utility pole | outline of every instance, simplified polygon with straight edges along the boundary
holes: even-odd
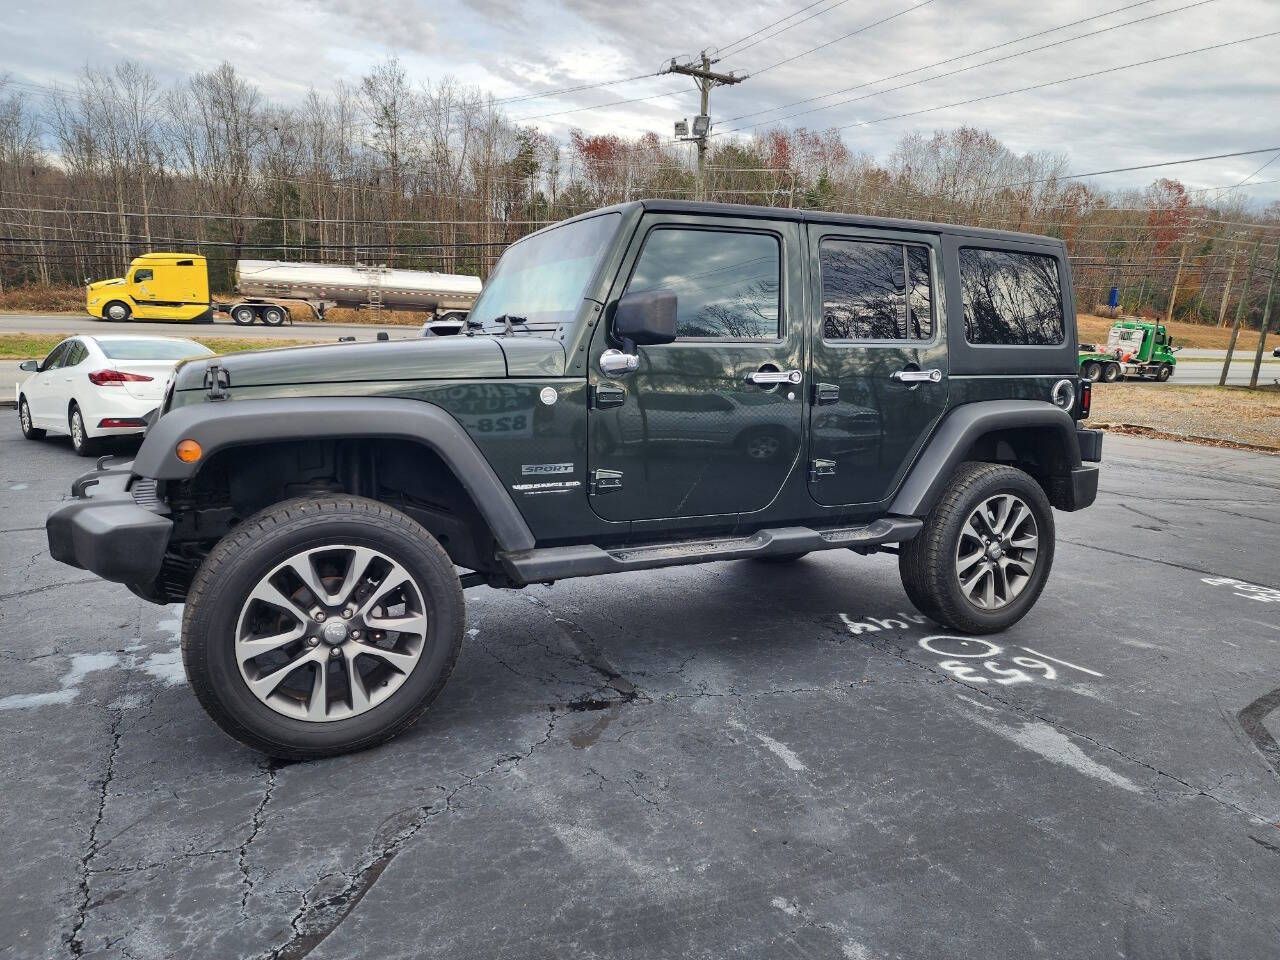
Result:
[[[710,58],[705,50],[700,53],[699,62],[679,65],[673,57],[661,74],[682,74],[692,77],[700,93],[700,113],[694,120],[692,136],[688,135],[687,123],[676,122],[676,139],[695,142],[697,146],[696,198],[702,200],[705,196],[705,163],[711,124],[709,112],[709,97],[712,87],[734,85],[748,79],[746,75],[737,76],[732,70],[728,73],[715,72],[710,69],[719,60]]]
[[[1237,309],[1219,383],[1220,387],[1226,385],[1227,378],[1249,293],[1249,289],[1257,260],[1261,243],[1260,239],[1255,242],[1248,266],[1244,283],[1242,287]]]
[[[1249,385],[1251,389],[1256,388],[1261,365],[1265,341],[1269,326],[1277,275],[1280,271],[1280,242],[1278,242],[1276,258],[1274,263],[1262,320],[1259,331],[1258,343],[1256,351]]]
[[[1238,254],[1238,247],[1233,247],[1232,258],[1229,267],[1228,273],[1225,281],[1221,304],[1216,326],[1221,329],[1225,324],[1225,315],[1228,305],[1234,270]]]

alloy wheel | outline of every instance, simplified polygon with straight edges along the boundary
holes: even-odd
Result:
[[[32,424],[27,403],[23,398],[19,408],[20,423],[24,434],[29,434],[32,428]]]
[[[85,444],[85,430],[80,412],[76,410],[71,413],[70,431],[73,447],[78,450]]]
[[[296,553],[261,578],[245,600],[237,622],[234,646],[239,672],[252,694],[273,711],[291,718],[315,722],[330,722],[354,717],[377,706],[395,693],[417,666],[426,647],[429,622],[422,588],[398,562],[380,551],[362,546],[329,545]]]
[[[963,595],[976,606],[988,610],[997,610],[1011,603],[1031,581],[1039,550],[1039,535],[1035,517],[1026,503],[1014,494],[997,494],[982,501],[971,513],[962,526],[955,553],[955,570]]]

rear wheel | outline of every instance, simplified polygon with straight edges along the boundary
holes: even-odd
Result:
[[[1096,382],[1101,378],[1102,372],[1102,365],[1096,361],[1089,361],[1081,366],[1081,376],[1090,381]]]
[[[24,396],[19,399],[18,409],[21,429],[24,438],[31,440],[42,440],[46,435],[46,430],[34,427],[26,398]]]
[[[1121,368],[1119,364],[1114,362],[1110,362],[1103,365],[1101,376],[1102,381],[1106,383],[1110,383],[1118,381],[1121,377]]]
[[[898,559],[904,589],[918,609],[944,626],[975,634],[998,632],[1017,622],[1032,608],[1043,588],[1052,565],[1055,535],[1052,510],[1039,484],[1023,471],[1008,466],[983,463],[962,464],[927,519],[920,533],[902,546]]]
[[[268,326],[279,326],[285,322],[286,314],[285,310],[281,307],[272,305],[264,308],[261,313],[263,323]]]
[[[69,410],[68,427],[74,452],[79,456],[86,457],[94,455],[97,451],[97,442],[90,438],[85,427],[83,417],[78,405],[73,402]]]
[[[457,660],[465,621],[460,582],[446,553],[425,529],[401,512],[364,498],[340,496],[286,501],[263,510],[222,540],[205,559],[192,582],[184,615],[182,648],[186,673],[202,706],[223,730],[246,745],[278,757],[311,758],[367,748],[395,736],[418,719],[443,688]]]
[[[234,322],[239,325],[252,325],[257,317],[257,311],[251,306],[242,304],[232,308],[231,313],[231,317]]]
[[[131,315],[131,309],[127,304],[120,301],[112,301],[104,307],[103,314],[105,319],[115,322],[121,322],[129,320]]]

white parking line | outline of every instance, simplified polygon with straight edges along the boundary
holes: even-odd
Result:
[[[1064,660],[1047,655],[1025,646],[1022,646],[1023,649],[1039,657],[1079,671],[1092,676],[1101,678],[1105,675],[1095,671]]]

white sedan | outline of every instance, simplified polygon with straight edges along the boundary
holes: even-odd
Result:
[[[167,381],[179,360],[214,355],[211,350],[189,339],[134,336],[75,336],[61,342],[41,361],[30,360],[20,364],[20,369],[32,374],[20,385],[18,407],[23,436],[37,441],[50,432],[69,434],[75,452],[82,456],[93,455],[99,438],[144,433],[147,423],[144,416],[161,404]]]

